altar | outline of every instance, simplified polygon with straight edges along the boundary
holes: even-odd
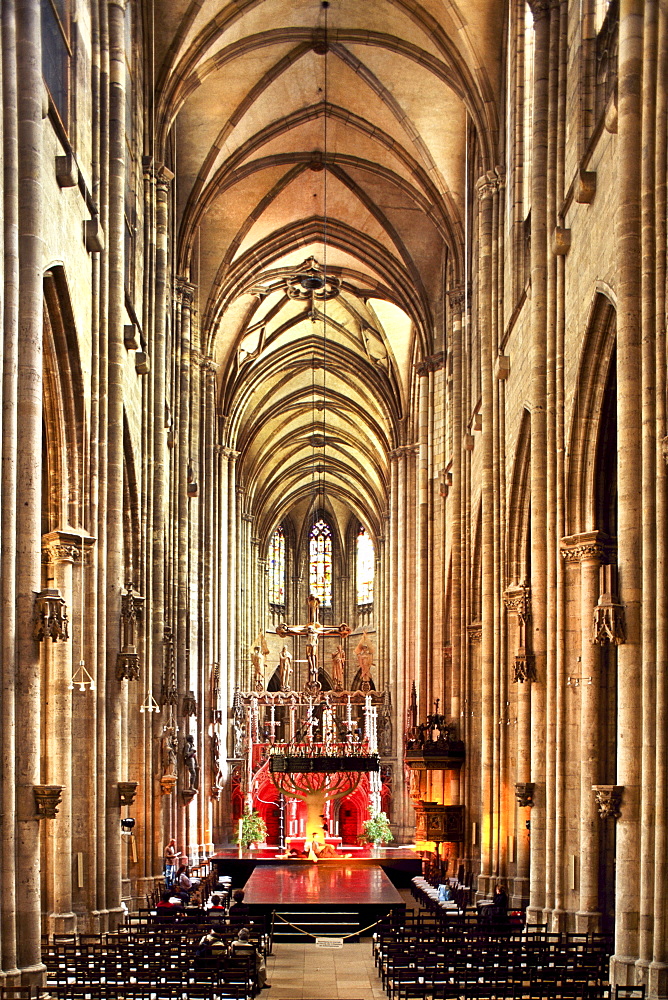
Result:
[[[285,850],[288,852],[293,849],[303,852],[305,843],[309,842],[311,839],[310,835],[306,837],[285,837]],[[324,836],[320,835],[317,840],[320,844],[324,843],[333,847],[338,851],[342,846],[342,837],[338,836]]]

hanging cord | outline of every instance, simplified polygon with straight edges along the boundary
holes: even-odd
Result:
[[[327,417],[326,402],[327,348],[327,277],[328,225],[328,204],[327,200],[328,190],[328,55],[329,51],[328,18],[329,0],[322,0],[322,6],[325,20],[324,25],[325,44],[324,63],[324,104],[323,127],[324,165],[323,188],[323,275],[324,282],[323,289],[323,368],[322,413],[323,454],[320,476],[319,491],[322,505],[324,508],[325,494],[325,476],[327,443],[326,432],[326,421]]]
[[[344,935],[340,935],[314,934],[293,924],[284,918],[281,914],[274,912],[275,917],[299,933],[316,939],[321,938],[328,938],[340,940],[348,940],[346,939],[360,936],[381,923],[382,918],[365,927]]]

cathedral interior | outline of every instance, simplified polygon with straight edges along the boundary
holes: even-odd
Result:
[[[648,998],[668,997],[668,517],[667,340],[668,2],[652,0],[1,0],[1,170],[0,741],[2,757],[0,980],[32,982],[42,972],[41,934],[111,931],[162,879],[164,846],[171,837],[193,864],[232,843],[246,812],[261,814],[269,846],[306,834],[315,807],[342,845],[357,843],[368,820],[384,812],[395,840],[443,866],[471,870],[480,900],[501,880],[526,920],[558,931],[614,933],[611,983],[646,985]],[[269,774],[271,756],[317,752],[375,758],[380,766],[347,787],[322,776],[305,790]]]

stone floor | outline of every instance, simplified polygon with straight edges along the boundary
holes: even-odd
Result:
[[[320,949],[310,940],[306,943],[281,944],[267,960],[267,979],[272,988],[261,993],[262,997],[268,1000],[387,1000],[371,954],[371,942],[369,937],[358,943],[345,943],[341,949]]]
[[[281,944],[267,960],[267,980],[271,985],[271,990],[264,991],[259,995],[265,1000],[388,1000],[373,960],[371,937],[365,937],[360,943],[347,942],[339,949],[318,948],[310,937],[305,943]],[[400,894],[409,910],[415,906],[409,890],[401,889]]]

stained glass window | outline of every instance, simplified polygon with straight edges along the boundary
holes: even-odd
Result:
[[[280,605],[285,605],[285,535],[283,529],[280,525],[271,537],[269,548],[269,600],[271,604]]]
[[[357,605],[371,604],[373,600],[375,561],[374,547],[373,542],[362,525],[360,526],[357,537],[356,570]]]
[[[332,604],[332,534],[329,525],[321,519],[313,527],[309,535],[309,578],[310,592],[320,599],[322,608],[330,608]]]

